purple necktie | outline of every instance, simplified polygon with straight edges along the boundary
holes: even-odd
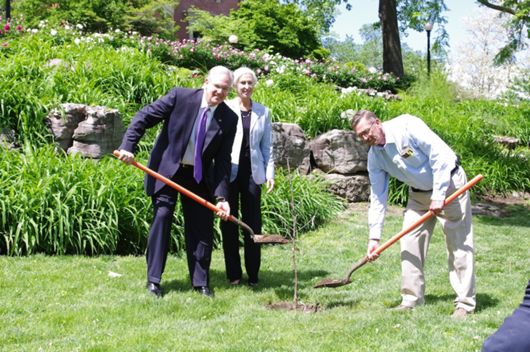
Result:
[[[206,132],[207,114],[210,108],[205,108],[199,120],[199,124],[196,136],[195,144],[194,159],[194,177],[197,183],[200,183],[202,179],[202,149],[203,149]]]

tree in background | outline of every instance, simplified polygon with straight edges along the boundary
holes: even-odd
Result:
[[[342,4],[345,4],[347,11],[351,10],[352,6],[348,0],[284,0],[283,3],[292,3],[298,5],[306,15],[318,24],[319,28],[318,32],[322,35],[327,34],[335,20],[336,12],[336,7]]]
[[[514,54],[518,51],[528,46],[525,44],[524,31],[526,27],[526,37],[530,39],[530,0],[511,0],[497,1],[477,0],[477,2],[491,9],[510,15],[510,19],[507,24],[508,31],[505,40],[504,45],[496,55],[495,60],[496,64],[501,64],[511,60]]]
[[[88,32],[106,32],[112,29],[131,30],[147,35],[156,34],[168,39],[172,38],[177,28],[172,17],[176,1],[162,0],[116,0],[112,1],[104,0],[18,0],[13,3],[13,15],[24,15],[28,26],[35,26],[42,20],[46,20],[53,24],[67,23],[82,24]]]
[[[452,58],[448,66],[449,78],[467,91],[470,96],[477,98],[496,98],[505,92],[516,77],[520,76],[525,65],[528,71],[529,56],[523,59],[519,65],[513,56],[502,64],[494,65],[494,60],[503,46],[510,30],[507,25],[511,21],[506,15],[502,16],[486,9],[481,9],[478,14],[466,19],[466,29],[471,35],[468,41],[462,44],[458,49],[459,54]]]
[[[443,0],[433,0],[429,1],[419,0],[379,0],[378,12],[380,21],[371,25],[381,31],[382,45],[382,60],[383,72],[390,73],[402,78],[404,74],[401,39],[400,41],[400,35],[406,35],[407,29],[411,29],[421,32],[424,30],[425,23],[429,22],[437,25],[436,37],[434,38],[433,51],[440,53],[447,44],[447,33],[443,27],[447,21],[442,14],[447,8]],[[355,11],[356,0],[348,0],[348,5],[351,5],[351,9]]]
[[[246,0],[241,3],[239,8],[231,11],[229,16],[213,15],[205,11],[195,9],[189,11],[189,27],[192,31],[200,33],[201,38],[219,44],[226,43],[229,35],[235,34],[238,38],[237,47],[247,50],[256,48],[263,49],[269,49],[284,56],[296,59],[320,53],[321,45],[318,30],[318,25],[311,19],[305,16],[303,11],[293,4],[281,4],[279,0]]]
[[[372,66],[382,71],[383,63],[383,53],[382,34],[378,25],[370,24],[364,24],[359,31],[362,41],[359,45],[355,43],[353,37],[348,36],[342,41],[329,37],[324,38],[323,43],[324,47],[330,51],[330,57],[341,63],[359,63],[368,68]],[[420,72],[425,71],[425,60],[422,53],[411,49],[408,45],[404,44],[402,46],[403,64],[406,75],[412,75],[417,76]],[[437,60],[433,60],[433,64],[437,64]]]

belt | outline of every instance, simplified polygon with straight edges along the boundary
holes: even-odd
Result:
[[[460,162],[459,159],[457,159],[455,165],[455,166],[451,171],[451,176],[453,176],[458,170],[460,166]],[[427,190],[417,189],[413,187],[410,187],[410,189],[414,192],[431,192],[432,190],[433,189]]]
[[[190,169],[194,167],[193,165],[186,164],[182,164],[181,162],[180,167],[181,168],[186,168],[184,169],[190,168]]]

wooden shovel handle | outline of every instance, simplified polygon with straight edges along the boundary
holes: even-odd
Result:
[[[222,210],[216,206],[205,199],[199,196],[176,183],[160,174],[141,164],[133,160],[130,164],[134,166],[148,174],[154,178],[164,183],[186,196],[216,213]],[[232,215],[228,216],[228,220],[233,222],[242,227],[246,230],[253,236],[254,234],[251,228],[247,225],[236,218]],[[120,157],[120,152],[116,150],[112,153],[117,157]]]
[[[388,240],[377,248],[373,253],[380,254],[386,249],[392,245],[402,237],[411,231],[431,217],[436,214],[430,210],[412,224],[395,235]],[[477,183],[484,178],[479,174],[469,181],[463,186],[448,197],[444,200],[444,206],[450,203]]]

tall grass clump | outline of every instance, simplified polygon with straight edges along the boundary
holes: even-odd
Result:
[[[0,154],[0,203],[1,209],[0,220],[0,254],[21,255],[41,252],[51,254],[107,254],[120,252],[137,253],[143,251],[149,216],[149,204],[137,184],[142,182],[141,176],[124,170],[119,170],[107,160],[97,163],[74,156],[67,156],[62,153],[57,153],[52,146],[37,148],[26,145],[22,151],[11,151],[3,150]]]
[[[152,214],[150,198],[145,195],[143,188],[143,174],[135,168],[126,166],[114,158],[105,158],[98,162],[58,152],[50,145],[38,148],[27,145],[22,150],[10,151],[4,149],[0,155],[0,254],[21,255],[38,253],[57,254],[141,254],[145,248]],[[340,207],[340,203],[331,195],[325,192],[318,182],[297,176],[294,181],[296,190],[297,216],[301,219],[299,232],[306,232],[314,229],[329,219]],[[264,197],[264,231],[271,233],[288,233],[290,224],[291,211],[283,202],[288,200],[285,176],[279,171],[276,191]],[[183,247],[183,218],[179,204],[176,209],[171,239],[170,252],[179,253]],[[138,160],[145,162],[145,153],[138,156]],[[215,238],[218,243],[221,237],[217,231]]]
[[[344,203],[338,198],[325,190],[326,185],[320,178],[316,177],[309,178],[302,176],[297,173],[288,174],[280,168],[275,177],[275,188],[273,192],[264,194],[262,205],[262,212],[264,217],[263,230],[266,233],[286,234],[307,232],[315,229],[333,218],[338,212],[344,208]],[[294,212],[296,212],[296,229],[293,228],[293,224]],[[291,196],[294,207],[291,207]]]
[[[115,47],[121,43],[109,34],[92,37],[77,36],[77,32],[60,29],[53,35],[44,30],[36,34],[19,36],[9,42],[9,47],[0,52],[0,89],[2,93],[0,100],[1,127],[14,129],[20,142],[27,140],[34,144],[42,145],[49,141],[49,135],[42,121],[49,111],[62,103],[70,102],[111,107],[119,110],[126,121],[143,106],[155,100],[177,84],[183,86],[191,85],[190,73],[183,75],[179,69],[169,69],[157,60],[153,60],[149,54],[138,49],[125,46]]]

